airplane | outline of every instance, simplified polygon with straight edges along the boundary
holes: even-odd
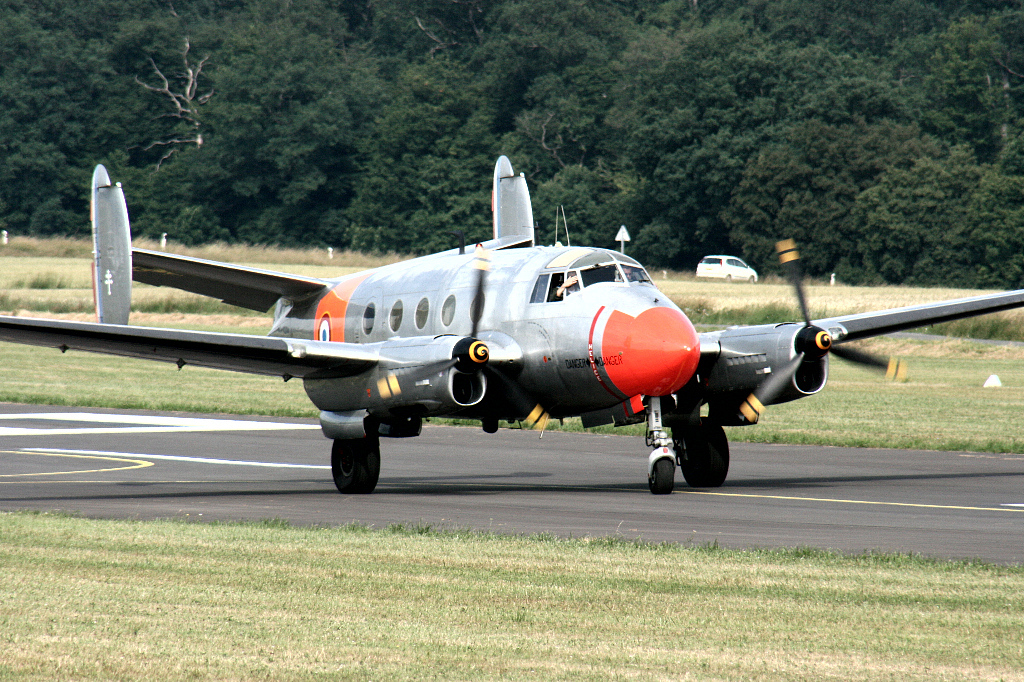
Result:
[[[677,467],[692,488],[722,487],[729,469],[729,446],[724,427],[756,425],[766,406],[815,395],[826,386],[831,355],[896,375],[900,365],[846,346],[848,342],[911,328],[1024,306],[1024,290],[820,319],[810,318],[801,280],[798,249],[790,239],[776,246],[794,289],[803,320],[701,332],[654,283],[641,263],[616,251],[602,248],[537,245],[527,180],[504,155],[495,164],[492,186],[493,237],[468,249],[464,246],[334,279],[306,277],[132,247],[125,193],[100,164],[92,175],[91,204],[94,244],[93,280],[98,323],[0,316],[1,341],[117,355],[300,380],[317,409],[323,434],[331,441],[332,478],[341,494],[368,494],[376,488],[380,472],[381,438],[418,437],[425,417],[479,419],[485,432],[496,432],[502,420],[543,429],[550,418],[579,417],[585,427],[647,423],[648,487],[654,495],[673,492]],[[274,315],[268,337],[129,326],[132,281],[174,287]]]

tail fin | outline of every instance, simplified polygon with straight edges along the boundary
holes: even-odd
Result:
[[[91,216],[94,247],[93,288],[98,322],[127,325],[130,311],[132,278],[132,260],[130,227],[126,203],[120,184],[113,185],[104,166],[98,165],[93,174],[91,196]]]
[[[534,225],[531,201],[525,178],[522,174],[516,176],[509,160],[506,156],[501,156],[496,163],[493,182],[492,201],[494,239],[513,236],[520,236],[529,240],[531,246],[535,244],[534,233]]]

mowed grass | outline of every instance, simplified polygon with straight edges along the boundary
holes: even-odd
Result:
[[[262,524],[100,521],[46,515],[0,514],[0,594],[0,679],[35,680],[333,679],[714,680],[1024,680],[1024,569],[968,563],[933,562],[905,556],[842,556],[818,551],[746,552],[592,539],[563,540],[401,528],[294,528],[272,520]]]

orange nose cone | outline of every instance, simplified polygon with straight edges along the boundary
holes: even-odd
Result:
[[[673,308],[657,307],[645,310],[635,318],[619,311],[612,312],[605,327],[602,339],[602,354],[605,359],[605,370],[616,388],[628,396],[638,395],[661,396],[675,392],[685,384],[695,373],[700,357],[699,341],[694,327],[685,315]],[[617,358],[612,363],[607,358]]]

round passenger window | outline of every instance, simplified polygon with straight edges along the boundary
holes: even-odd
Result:
[[[418,329],[423,329],[428,319],[429,311],[429,303],[428,298],[424,297],[420,301],[417,306],[415,314],[415,324]]]
[[[396,301],[391,310],[389,322],[391,330],[397,332],[402,323],[403,313],[403,305],[401,300]]]
[[[449,326],[452,322],[454,318],[456,305],[456,299],[454,295],[449,295],[442,306],[441,319],[444,326]]]
[[[365,334],[369,335],[373,330],[375,318],[375,304],[371,302],[367,306],[364,311],[363,318],[363,330]]]

